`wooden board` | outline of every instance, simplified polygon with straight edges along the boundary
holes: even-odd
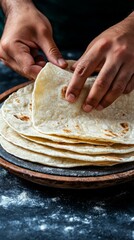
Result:
[[[62,188],[86,189],[88,188],[91,189],[107,187],[123,183],[128,181],[132,181],[134,178],[134,163],[123,164],[110,167],[85,167],[68,169],[64,169],[45,166],[38,164],[29,162],[22,159],[17,158],[3,150],[1,146],[0,151],[0,165],[12,173],[20,177],[32,182],[43,185],[48,186]],[[0,95],[0,102],[2,103],[12,92],[16,91],[20,88],[26,86],[30,82],[21,84],[7,91]]]

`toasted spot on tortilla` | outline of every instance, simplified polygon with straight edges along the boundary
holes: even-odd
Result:
[[[29,121],[30,119],[28,116],[24,115],[14,115],[15,118],[16,116],[16,118],[21,120],[24,121]]]
[[[121,123],[120,124],[124,129],[128,129],[129,127],[128,128],[128,123],[126,122]]]
[[[72,131],[68,129],[63,129],[64,132],[70,133]]]
[[[66,90],[67,90],[67,86],[64,86],[61,91],[61,94],[62,98],[65,98]]]

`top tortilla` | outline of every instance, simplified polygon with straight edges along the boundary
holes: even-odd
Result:
[[[33,139],[40,143],[48,142],[48,140],[53,142],[62,143],[72,144],[83,143],[98,145],[112,145],[112,143],[96,141],[86,139],[86,140],[70,138],[68,137],[44,134],[40,132],[39,132],[33,127],[32,118],[32,95],[34,84],[35,83],[32,83],[28,85],[27,86],[20,89],[18,91],[11,94],[4,103],[2,107],[2,114],[4,119],[10,127],[20,134],[24,136],[22,137],[27,137],[32,140]],[[70,68],[74,61],[70,60],[69,59],[68,64],[67,71],[71,71]]]
[[[72,77],[72,73],[62,69],[56,66],[51,63],[47,63],[43,69],[42,69],[37,78],[34,87],[32,102],[33,102],[32,119],[35,129],[43,134],[61,136],[78,139],[92,141],[97,141],[118,143],[129,144],[134,144],[134,122],[133,118],[134,114],[134,91],[129,94],[120,96],[112,105],[102,111],[98,111],[94,110],[88,114],[84,112],[81,107],[84,100],[89,90],[95,79],[96,78],[88,78],[80,95],[76,103],[71,104],[65,100],[65,90],[68,84]]]
[[[2,107],[2,114],[4,119],[9,126],[14,130],[25,137],[27,137],[32,140],[33,139],[37,142],[44,144],[45,143],[49,141],[60,143],[75,144],[86,142],[87,144],[104,145],[111,145],[111,143],[107,143],[95,141],[91,141],[87,140],[85,141],[81,139],[74,139],[60,136],[48,135],[39,132],[33,127],[32,118],[32,95],[34,84],[33,82],[25,87],[20,89],[16,92],[12,93],[5,101]]]

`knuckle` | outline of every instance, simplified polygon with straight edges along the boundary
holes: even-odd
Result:
[[[110,69],[108,70],[107,74],[106,78],[107,77],[111,75],[113,75],[113,73],[117,73],[118,69],[118,64],[114,63],[113,63]]]
[[[96,107],[98,103],[97,99],[94,97],[87,97],[86,102],[86,104],[93,106],[91,107]]]
[[[76,96],[80,93],[81,89],[79,86],[78,86],[72,85],[74,86],[71,86],[69,91],[70,93],[74,93]]]
[[[120,83],[117,83],[119,84],[115,84],[117,85],[115,86],[111,89],[111,93],[114,95],[118,95],[120,93],[124,91],[124,85]]]
[[[101,105],[105,108],[111,105],[113,101],[109,99],[107,99],[105,98],[101,103]]]
[[[125,45],[121,45],[123,46],[119,46],[114,50],[114,54],[118,57],[116,58],[120,58],[124,57],[125,53],[126,55],[127,50],[127,46]]]
[[[7,51],[9,47],[9,40],[6,38],[5,38],[1,40],[1,46],[4,51]]]
[[[102,52],[103,52],[108,49],[111,44],[111,43],[110,39],[106,38],[101,38],[99,41],[99,51]]]
[[[96,86],[101,89],[103,89],[107,88],[108,84],[107,80],[105,79],[98,79],[97,83],[96,81]]]
[[[27,76],[28,74],[29,76],[29,67],[28,66],[24,66],[22,69],[23,74]]]
[[[40,28],[40,32],[43,36],[48,37],[49,37],[51,32],[49,28],[46,26],[44,26]]]
[[[50,47],[48,51],[48,55],[54,55],[58,57],[61,57],[61,55],[56,47]]]
[[[87,68],[86,64],[78,64],[75,71],[76,71],[76,73],[79,77],[84,78],[87,76]]]

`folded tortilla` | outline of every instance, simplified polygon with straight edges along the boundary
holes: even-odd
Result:
[[[34,88],[32,102],[33,102],[32,117],[33,124],[36,130],[44,134],[60,136],[64,137],[82,139],[80,140],[111,142],[115,143],[130,144],[134,144],[134,91],[129,94],[120,96],[112,105],[105,109],[101,111],[94,110],[88,114],[82,110],[82,104],[88,93],[95,79],[96,78],[88,78],[80,95],[77,101],[72,104],[65,100],[65,92],[70,80],[71,80],[73,73],[66,70],[60,68],[56,66],[51,63],[47,63],[44,67],[39,74],[35,83]]]

